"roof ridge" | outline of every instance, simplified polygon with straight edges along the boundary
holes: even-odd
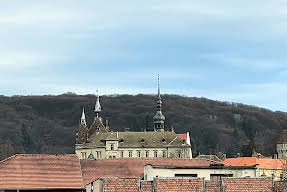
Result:
[[[14,158],[20,154],[15,154],[11,156],[4,159],[0,161],[0,163],[3,163],[13,158]]]
[[[15,154],[2,160],[0,162],[4,162],[9,160],[18,156],[27,156],[25,157],[30,156],[76,156],[76,154]]]

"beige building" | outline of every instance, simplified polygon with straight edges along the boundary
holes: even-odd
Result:
[[[111,131],[107,123],[104,125],[100,116],[101,108],[99,97],[98,95],[95,106],[95,118],[93,123],[88,129],[86,122],[84,108],[82,114],[80,128],[77,137],[77,143],[75,147],[75,152],[80,159],[92,158],[93,159],[118,158],[192,158],[192,153],[189,133],[181,134],[177,134],[173,131],[166,131],[164,124],[165,118],[162,112],[162,103],[160,95],[160,90],[158,85],[157,111],[153,119],[154,119],[154,131],[146,132],[132,132],[128,131],[122,132],[115,132]]]
[[[148,181],[151,181],[158,177],[185,177],[204,178],[205,180],[218,181],[222,178],[225,177],[229,177],[242,178],[247,177],[254,178],[259,177],[259,170],[257,166],[256,165],[252,166],[229,166],[231,167],[225,166],[165,166],[159,165],[161,166],[153,165],[146,165],[144,169],[144,179]]]

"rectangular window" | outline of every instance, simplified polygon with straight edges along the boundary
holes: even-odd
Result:
[[[132,151],[129,151],[129,157],[132,158]]]
[[[162,153],[162,157],[165,158],[167,157],[166,152],[167,151],[163,151]]]
[[[175,177],[197,177],[197,174],[175,174]]]
[[[86,159],[86,152],[81,152],[82,156],[82,159]]]
[[[182,151],[178,151],[178,157],[181,158],[182,157],[181,152]]]
[[[120,157],[123,158],[124,156],[124,151],[121,151],[120,153]]]
[[[158,157],[158,152],[156,151],[154,151],[154,157]]]
[[[111,146],[111,148],[109,149],[114,150],[114,144],[111,144],[110,148]]]
[[[222,177],[233,177],[233,174],[210,174],[210,181],[220,181]]]
[[[98,151],[96,153],[98,159],[101,158],[101,153],[102,152]]]
[[[149,157],[149,151],[146,151],[145,153],[145,157]]]
[[[137,151],[137,157],[140,158],[141,156],[141,151]]]

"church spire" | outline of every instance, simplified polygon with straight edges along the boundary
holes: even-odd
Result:
[[[81,119],[81,124],[86,125],[88,125],[86,123],[85,114],[84,107],[83,107]]]
[[[163,114],[162,113],[162,103],[160,93],[160,78],[158,74],[158,90],[157,107],[157,111],[154,117],[154,130],[157,131],[164,131],[164,124],[165,118]]]
[[[99,99],[98,89],[97,91],[97,97],[94,111],[96,113],[96,117],[98,117],[100,112],[101,112],[101,107]]]

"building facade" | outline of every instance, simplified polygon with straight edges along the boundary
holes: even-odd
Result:
[[[278,157],[278,159],[287,159],[287,130],[283,130],[280,136],[276,146]]]
[[[177,134],[173,131],[166,131],[164,121],[165,121],[165,117],[162,112],[162,102],[160,94],[160,87],[158,82],[157,110],[153,119],[154,121],[154,131],[136,132],[124,131],[126,132],[114,132],[110,130],[107,120],[105,126],[100,115],[101,109],[100,101],[98,95],[95,106],[95,116],[94,121],[88,129],[85,117],[85,112],[83,108],[79,131],[77,135],[77,142],[75,148],[75,152],[81,160],[88,158],[94,159],[117,158],[192,158],[192,153],[189,133],[181,134]]]

